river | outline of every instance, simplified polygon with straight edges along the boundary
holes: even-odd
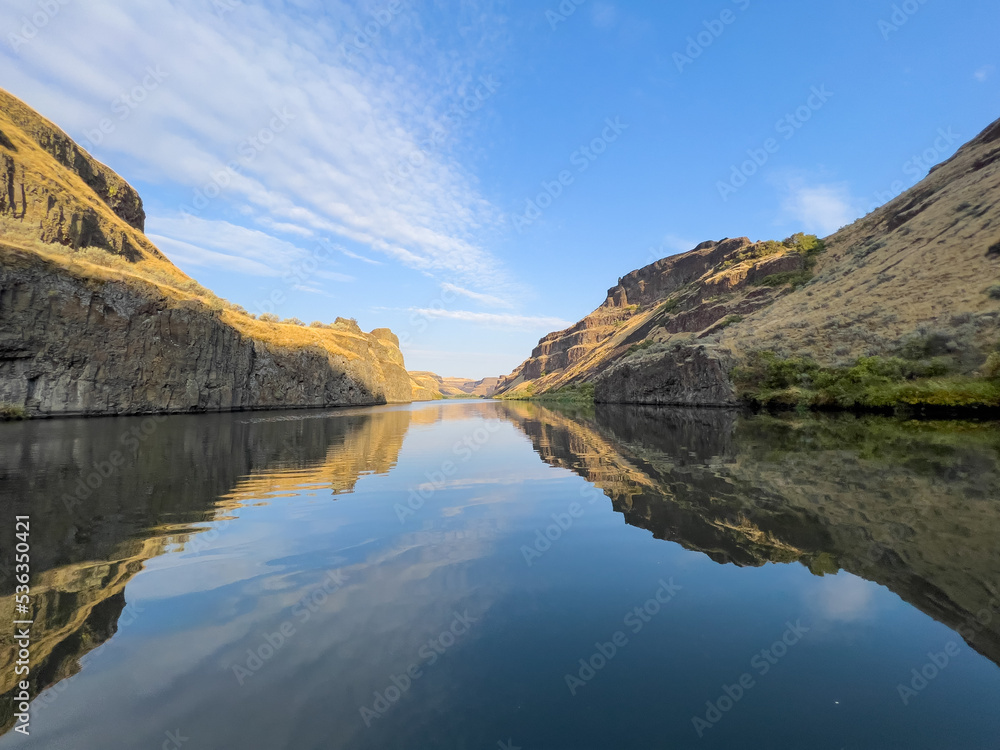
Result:
[[[3,512],[1,619],[14,621],[13,516],[30,515],[32,637],[30,737],[16,731],[12,629],[0,632],[0,747],[61,750],[221,749],[625,748],[996,749],[1000,730],[1000,431],[996,423],[900,421],[882,417],[744,414],[726,411],[611,407],[550,408],[537,404],[474,400],[355,409],[0,423],[0,508]]]

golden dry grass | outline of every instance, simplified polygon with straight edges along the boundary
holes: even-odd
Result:
[[[5,91],[0,91],[0,155],[12,160],[16,174],[38,194],[57,195],[75,210],[94,212],[105,233],[127,238],[140,256],[135,262],[107,249],[90,247],[76,248],[40,241],[37,217],[31,220],[0,213],[0,263],[42,261],[80,279],[122,283],[146,295],[159,298],[169,306],[203,307],[205,314],[219,315],[223,321],[245,335],[270,345],[285,348],[312,348],[336,357],[356,359],[367,354],[372,339],[367,335],[342,328],[315,328],[259,320],[200,285],[176,266],[139,231],[120,218],[104,200],[77,173],[60,162],[39,143],[61,138],[72,144],[65,133]],[[121,177],[77,147],[91,170],[105,181],[111,193],[132,189]]]
[[[989,287],[1000,279],[1000,255],[987,256],[988,249],[1000,239],[1000,160],[993,160],[1000,149],[1000,140],[971,143],[912,190],[825,240],[829,251],[819,258],[813,283],[781,299],[724,333],[720,343],[738,352],[754,349],[784,350],[797,355],[808,354],[825,365],[882,353],[895,341],[921,327],[954,329],[959,318],[1000,312],[1000,301],[990,297]],[[976,343],[985,348],[994,342],[982,340]]]

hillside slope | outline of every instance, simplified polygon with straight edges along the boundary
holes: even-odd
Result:
[[[54,125],[0,89],[0,325],[0,404],[32,415],[113,414],[199,411],[403,402],[411,400],[411,385],[395,335],[383,328],[366,335],[351,320],[316,328],[259,319],[213,295],[179,270],[143,234],[145,216],[140,197],[122,178],[96,161]]]
[[[852,368],[861,357],[899,357],[906,353],[916,364],[902,366],[909,376],[923,372],[971,376],[996,365],[1000,324],[1000,128],[999,120],[908,192],[821,242],[800,234],[781,242],[751,242],[747,237],[703,243],[690,252],[657,261],[620,279],[598,309],[571,328],[545,336],[527,360],[499,383],[496,394],[505,397],[531,397],[586,383],[594,385],[596,400],[608,402],[731,405],[742,395],[732,381],[735,368],[762,351],[774,352],[771,363],[794,357],[809,363],[797,374],[811,376],[821,368]],[[774,367],[754,371],[762,377],[772,375]],[[987,400],[1000,391],[985,389]]]

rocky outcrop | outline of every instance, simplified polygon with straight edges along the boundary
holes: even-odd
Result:
[[[5,91],[0,90],[0,219],[4,219],[5,231],[77,248],[95,246],[136,261],[145,253],[160,256],[159,251],[141,235],[144,228],[145,215],[141,198],[129,184],[110,169],[96,161],[61,130]]]
[[[629,358],[603,371],[595,380],[594,400],[599,403],[722,406],[736,406],[739,402],[728,376],[729,364],[724,354],[704,346],[694,347],[677,346],[667,351]]]
[[[24,406],[32,414],[41,416],[207,411],[401,402],[410,400],[410,382],[393,336],[336,334],[339,355],[315,346],[288,346],[247,336],[227,321],[227,315],[194,303],[177,305],[154,290],[130,283],[80,278],[25,253],[5,252],[0,277],[0,401]]]
[[[731,368],[754,351],[770,350],[780,357],[807,357],[825,367],[851,368],[860,357],[893,356],[911,340],[930,337],[946,341],[954,375],[975,375],[1000,344],[1000,200],[1000,124],[999,120],[909,191],[815,246],[807,247],[797,241],[751,243],[747,237],[704,242],[686,253],[663,259],[620,278],[599,308],[572,327],[543,337],[528,359],[498,383],[497,395],[514,398],[536,396],[568,386],[591,383],[605,402],[690,403],[689,397],[715,404],[727,391],[715,367],[691,369],[703,344],[713,345]],[[681,353],[651,358],[640,353],[647,347]]]
[[[636,347],[670,340],[676,333],[705,338],[718,332],[727,322],[767,306],[786,291],[760,282],[775,274],[803,270],[804,257],[790,248],[773,248],[745,237],[703,242],[690,252],[657,261],[620,279],[617,285],[609,289],[603,305],[571,328],[545,336],[524,363],[497,384],[497,395],[518,395],[518,391],[533,384],[535,394],[582,382],[594,382],[596,387],[603,373],[628,357]],[[628,395],[611,393],[612,384],[623,385],[622,373],[644,372],[642,393],[658,379],[663,384],[674,381],[667,375],[654,376],[650,370],[655,361],[646,359],[641,366],[620,370],[617,376],[601,380],[605,400],[619,402]],[[718,383],[714,379],[694,390],[716,395]],[[639,403],[674,403],[673,396],[663,395],[664,400],[643,401]],[[655,360],[666,367],[669,357]]]
[[[36,416],[91,415],[313,407],[411,401],[411,384],[395,334],[384,328],[365,335],[352,320],[315,328],[257,319],[201,287],[172,264],[142,233],[145,217],[140,197],[123,179],[85,153],[67,135],[7,93],[0,93],[0,401]]]

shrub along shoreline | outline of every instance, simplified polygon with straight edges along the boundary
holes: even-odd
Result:
[[[900,411],[935,414],[980,412],[1000,412],[1000,352],[993,352],[976,375],[954,374],[948,361],[942,358],[914,361],[896,357],[862,357],[851,367],[824,367],[809,358],[781,358],[771,351],[751,353],[744,364],[734,369],[732,376],[740,398],[752,407],[775,409],[802,409],[890,413]]]

